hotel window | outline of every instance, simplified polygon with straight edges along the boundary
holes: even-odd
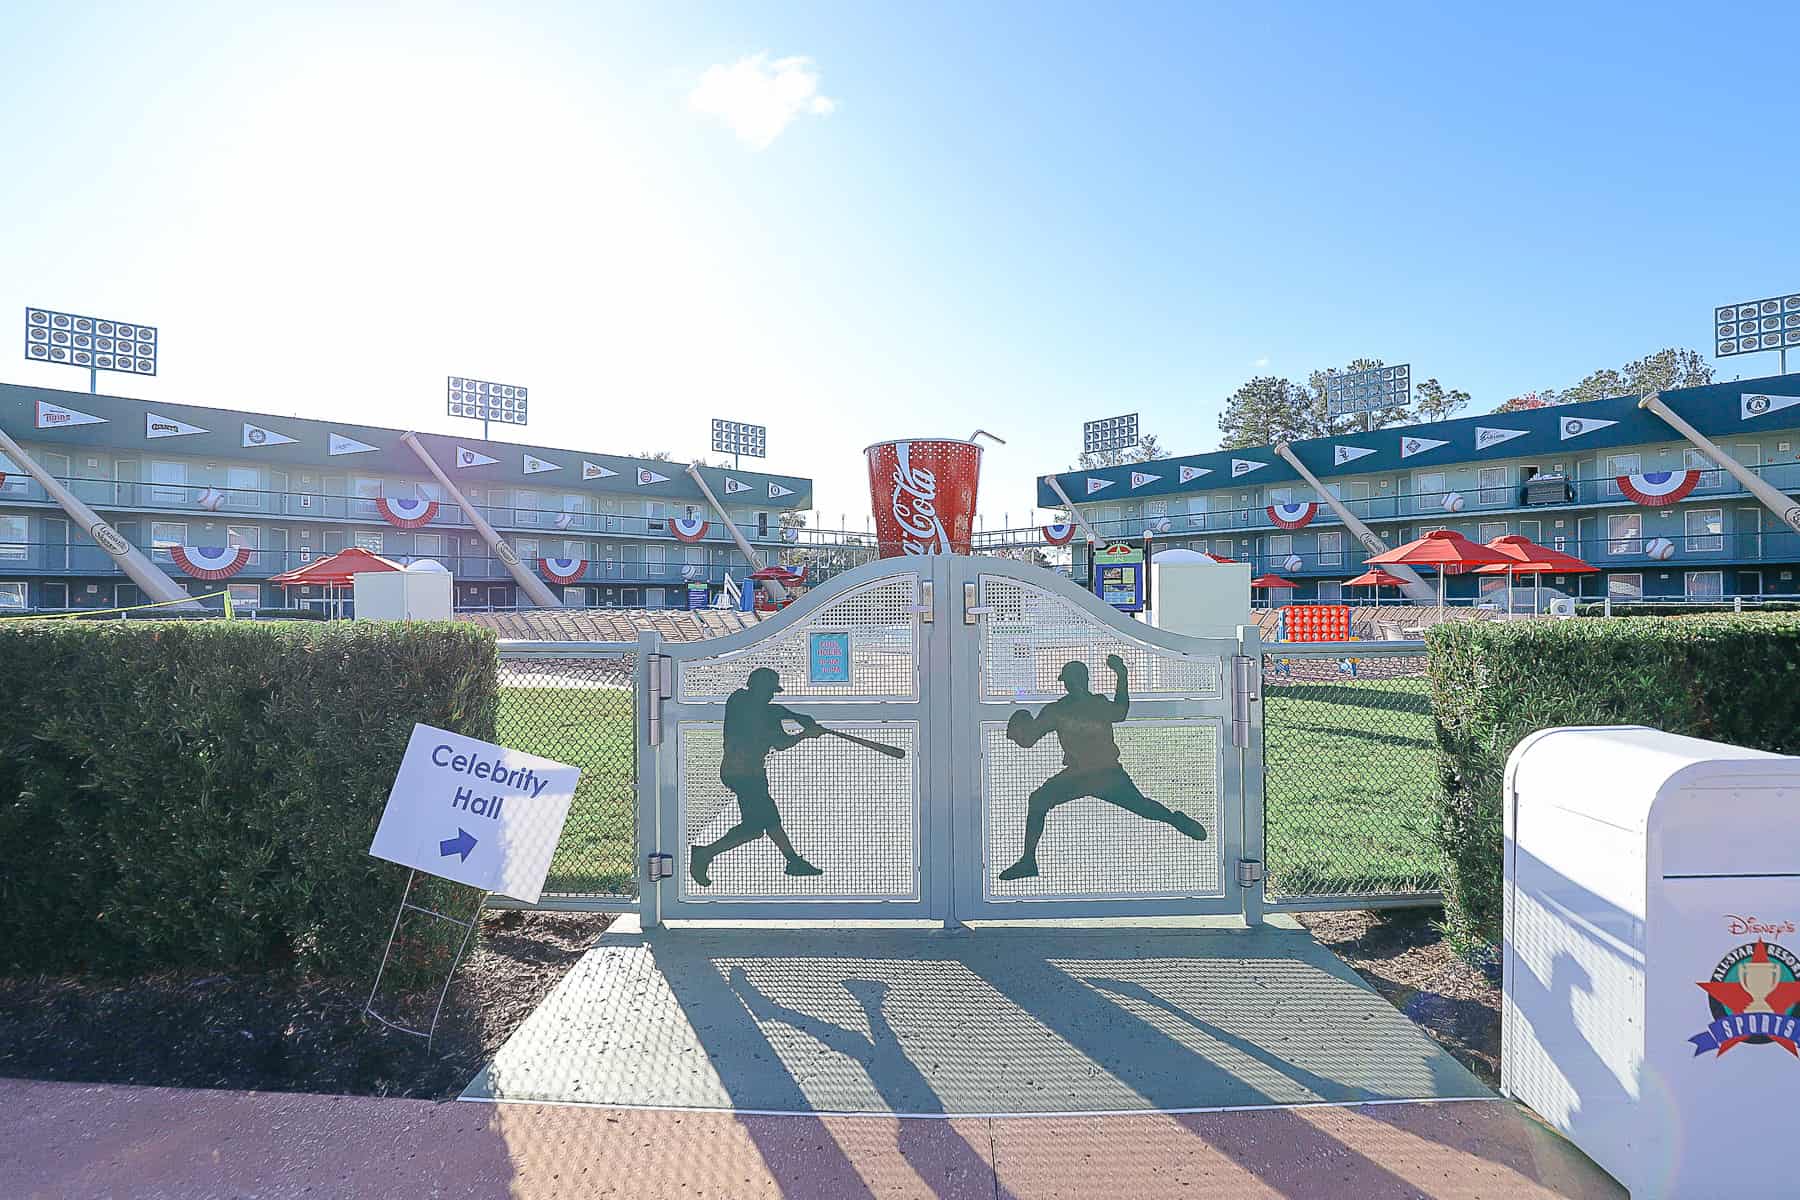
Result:
[[[182,462],[150,461],[149,468],[152,504],[178,504],[186,502],[187,466]]]
[[[534,564],[542,556],[542,552],[539,540],[535,538],[520,538],[515,540],[514,546],[516,554],[521,560]]]
[[[1684,451],[1683,463],[1686,470],[1700,471],[1697,489],[1713,489],[1722,486],[1725,473],[1703,452],[1697,449],[1689,448]]]
[[[1638,512],[1610,514],[1607,518],[1607,551],[1610,556],[1642,554],[1642,517]]]
[[[0,454],[0,492],[23,492],[26,488],[26,482],[28,478],[13,461],[3,454]]]
[[[1267,488],[1267,501],[1269,505],[1292,504],[1292,486],[1284,486]]]
[[[1607,593],[1610,598],[1617,600],[1641,600],[1643,596],[1643,576],[1638,573],[1614,573],[1607,576]]]
[[[1478,524],[1477,540],[1485,543],[1507,534],[1507,522],[1501,521],[1499,522],[1483,522]]]
[[[1505,504],[1508,500],[1508,468],[1503,466],[1497,467],[1483,467],[1478,471],[1479,502],[1483,504]]]
[[[690,545],[685,548],[684,554],[686,564],[696,566],[705,566],[707,559],[707,548],[699,545]]]
[[[1272,558],[1284,558],[1292,554],[1292,534],[1273,534],[1266,537],[1266,554]]]
[[[248,583],[244,584],[229,584],[227,588],[232,605],[238,609],[254,609],[260,607],[262,600],[262,588],[260,584]]]
[[[1439,507],[1442,495],[1445,491],[1445,476],[1443,472],[1419,472],[1412,475],[1412,487],[1414,498],[1414,511],[1432,511]]]
[[[28,519],[24,516],[8,516],[0,516],[0,559],[15,561],[22,561],[28,556]]]
[[[1199,529],[1206,527],[1209,504],[1209,498],[1205,496],[1194,496],[1187,500],[1188,519],[1187,523],[1189,528]]]
[[[1337,581],[1321,581],[1318,585],[1317,600],[1322,603],[1339,603],[1342,599],[1342,584]]]
[[[443,535],[435,533],[414,533],[414,554],[418,557],[437,557],[442,555],[444,551]]]
[[[150,527],[153,558],[159,561],[171,561],[170,548],[177,545],[186,544],[188,531],[186,523],[164,522],[152,522]]]
[[[226,526],[226,543],[228,547],[246,547],[253,550],[258,548],[258,528],[253,526],[230,525]]]
[[[1541,544],[1542,534],[1541,520],[1520,520],[1519,525],[1519,533],[1530,540]]]
[[[1601,491],[1603,496],[1610,498],[1617,498],[1622,495],[1616,477],[1642,472],[1641,456],[1637,454],[1609,456],[1606,460],[1606,466]]]
[[[234,508],[253,509],[262,507],[262,475],[260,469],[255,467],[229,466],[226,470],[227,505]]]
[[[11,610],[23,610],[26,606],[26,584],[22,582],[0,582],[0,611]],[[4,557],[4,553],[0,553],[0,557]],[[1,552],[5,547],[0,547]]]
[[[383,551],[383,534],[375,531],[359,531],[354,534],[353,543],[356,547],[380,555]]]
[[[1723,598],[1723,574],[1719,571],[1689,571],[1684,574],[1684,594],[1686,598],[1700,600],[1714,600]]]
[[[1691,552],[1717,551],[1723,549],[1722,522],[1722,510],[1717,508],[1689,509],[1685,514],[1686,549]]]
[[[1336,567],[1342,565],[1342,533],[1338,531],[1323,531],[1317,534],[1317,553],[1318,565],[1322,567]]]

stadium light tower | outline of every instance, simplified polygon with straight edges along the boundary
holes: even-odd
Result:
[[[739,454],[766,459],[767,429],[763,426],[715,418],[712,422],[712,448],[715,453],[732,453],[734,461],[734,469],[738,466]]]
[[[1718,306],[1715,310],[1715,357],[1720,358],[1769,350],[1778,350],[1780,374],[1787,374],[1786,358],[1789,347],[1800,348],[1800,293]]]
[[[1411,399],[1410,364],[1369,368],[1359,371],[1327,374],[1325,381],[1328,417],[1334,417],[1359,412],[1363,414],[1364,432],[1368,432],[1372,419],[1370,415],[1374,410],[1407,406]]]
[[[524,426],[527,422],[527,387],[507,385],[461,377],[447,377],[447,411],[450,416],[481,420],[483,424],[483,440],[488,440],[489,421]]]
[[[1083,422],[1083,455],[1128,449],[1140,444],[1139,416],[1136,412],[1119,416]]]
[[[25,319],[25,357],[30,361],[85,367],[90,371],[90,393],[97,392],[97,375],[100,370],[154,377],[157,373],[159,341],[157,327],[38,308],[27,307]]]

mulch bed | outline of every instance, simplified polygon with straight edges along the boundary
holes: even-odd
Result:
[[[1497,963],[1488,970],[1472,966],[1451,949],[1435,925],[1442,915],[1436,908],[1296,914],[1300,922],[1388,1000],[1488,1085],[1499,1086],[1501,988]]]
[[[389,1031],[362,1017],[370,980],[323,980],[278,972],[254,974],[174,973],[110,980],[47,977],[0,979],[0,1077],[172,1086],[377,1095],[444,1099],[454,1097],[612,920],[609,914],[502,911],[487,913],[478,946],[458,968],[436,1037],[428,1051],[424,1039]]]

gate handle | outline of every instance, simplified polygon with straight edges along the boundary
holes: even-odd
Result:
[[[920,580],[920,597],[921,603],[912,607],[910,612],[919,616],[922,623],[932,623],[934,619],[934,592],[933,581],[929,579]]]
[[[977,593],[977,584],[972,581],[965,581],[963,586],[964,620],[966,625],[976,625],[981,615],[988,614],[994,611],[993,605],[976,605]]]

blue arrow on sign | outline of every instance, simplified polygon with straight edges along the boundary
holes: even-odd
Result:
[[[459,827],[457,838],[440,841],[440,856],[447,856],[460,853],[460,859],[465,862],[470,854],[477,844],[477,839],[465,830]]]

